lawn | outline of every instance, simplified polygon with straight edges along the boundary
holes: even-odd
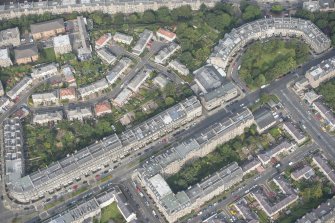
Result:
[[[40,49],[40,54],[38,62],[40,63],[55,62],[56,60],[56,56],[53,48],[45,48],[41,50]]]
[[[310,55],[308,46],[302,42],[297,39],[289,40],[290,41],[275,39],[271,39],[266,42],[256,42],[249,47],[243,55],[242,58],[241,68],[239,72],[241,79],[245,81],[248,87],[253,90],[271,82],[271,81],[284,75],[309,59]]]
[[[126,222],[119,210],[118,211],[117,205],[114,201],[113,203],[102,209],[101,216],[101,218],[100,223],[107,223],[110,221],[108,220],[112,220],[116,223],[122,223]]]

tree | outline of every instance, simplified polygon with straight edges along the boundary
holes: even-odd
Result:
[[[328,21],[325,19],[321,19],[316,21],[316,25],[321,29],[325,29],[328,25]]]
[[[169,24],[173,22],[170,14],[170,10],[166,7],[163,7],[159,8],[156,12],[158,21],[163,23],[167,23]]]
[[[172,105],[176,102],[175,101],[172,97],[166,97],[165,100],[165,104],[168,106]]]
[[[130,15],[127,17],[127,18],[129,22],[130,23],[135,24],[139,22],[140,18],[141,17],[137,14],[139,13],[134,13]]]
[[[146,10],[143,14],[142,19],[143,23],[154,23],[156,19],[156,16],[153,10]]]
[[[242,12],[242,16],[243,20],[248,21],[255,20],[253,19],[260,18],[261,14],[261,11],[259,7],[255,5],[248,5],[245,9],[243,13]]]
[[[277,5],[273,5],[271,8],[271,11],[275,13],[281,13],[284,9],[282,5],[278,4],[275,4]]]
[[[104,17],[102,12],[95,12],[91,14],[91,17],[94,23],[98,24],[96,25],[100,25],[102,24],[104,19],[102,18]]]
[[[125,23],[125,17],[123,13],[116,13],[113,18],[113,22],[118,25],[121,25]]]
[[[188,20],[192,18],[192,10],[190,6],[189,5],[185,5],[178,8],[173,9],[171,13],[173,20],[176,21]]]

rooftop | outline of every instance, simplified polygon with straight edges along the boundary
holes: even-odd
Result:
[[[31,33],[34,34],[38,33],[45,32],[57,29],[64,29],[64,22],[63,18],[59,18],[57,19],[56,19],[39,23],[31,24],[30,27]]]
[[[15,57],[16,60],[19,59],[35,56],[39,55],[38,54],[38,50],[36,45],[34,44],[27,44],[25,45],[21,45],[17,47],[14,49]]]
[[[54,47],[60,47],[64,46],[71,45],[69,35],[61,35],[54,37],[53,40]]]

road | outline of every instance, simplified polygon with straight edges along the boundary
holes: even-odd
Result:
[[[228,210],[227,206],[233,202],[246,194],[246,191],[250,191],[255,185],[259,185],[265,182],[269,179],[274,177],[278,172],[277,168],[272,167],[268,167],[264,172],[249,179],[235,186],[235,188],[243,188],[238,190],[237,190],[232,193],[227,194],[226,198],[214,206],[209,207],[202,211],[202,214],[193,218],[192,218],[186,222],[200,222],[208,216],[213,212],[218,212],[223,209],[224,210]],[[297,162],[302,159],[311,152],[317,148],[317,144],[312,144],[298,148],[289,155],[285,157],[281,160],[281,167],[280,171],[284,170],[289,164],[293,159]]]

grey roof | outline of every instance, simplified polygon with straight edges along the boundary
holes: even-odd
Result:
[[[228,94],[232,92],[237,90],[237,86],[232,82],[227,82],[229,83],[224,84],[221,86],[205,94],[204,93],[204,98],[206,102],[211,101],[211,100],[216,98],[223,97]]]
[[[130,59],[126,57],[122,57],[113,68],[109,71],[108,72],[106,76],[107,81],[111,84],[113,84],[116,80],[125,70],[126,69],[130,66],[132,62],[131,59]]]
[[[196,82],[204,93],[208,92],[218,87],[222,84],[223,80],[223,78],[222,76],[214,66],[210,65],[206,65],[193,72],[195,77],[195,80]]]
[[[65,28],[64,26],[64,22],[63,18],[60,18],[56,19],[39,23],[32,24],[30,25],[30,29],[32,34],[36,34],[37,33],[50,31],[56,29],[60,29]]]
[[[34,44],[28,44],[24,45],[21,45],[17,47],[14,49],[15,57],[16,61],[18,59],[30,57],[38,55],[38,50],[36,45]]]
[[[275,123],[276,121],[276,120],[273,115],[271,110],[264,108],[260,108],[262,109],[259,109],[255,112],[254,113],[255,120],[257,124],[257,126],[261,129],[263,129],[268,126]]]

